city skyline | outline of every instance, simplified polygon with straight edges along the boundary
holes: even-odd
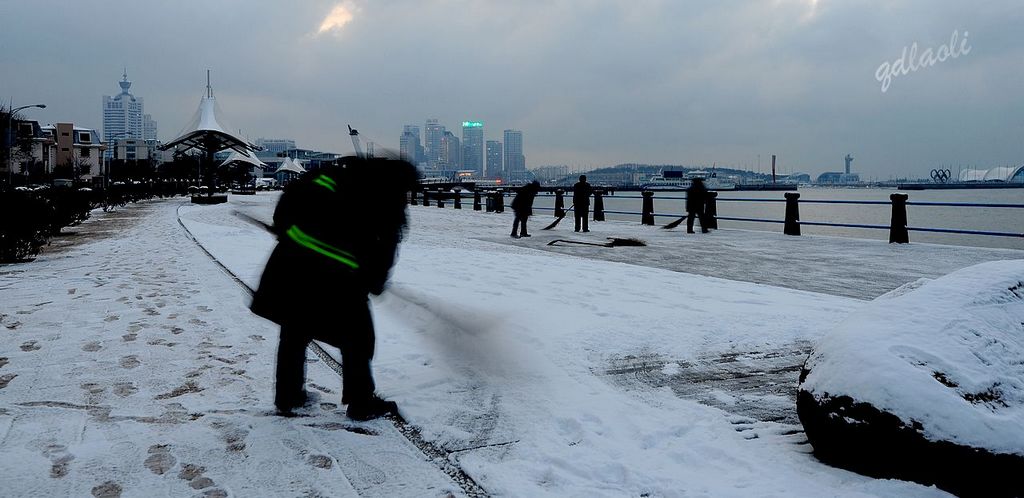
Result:
[[[102,7],[73,1],[40,15],[37,3],[11,1],[0,6],[0,15],[9,21],[0,42],[4,51],[3,100],[16,106],[44,102],[48,108],[27,110],[25,117],[42,123],[73,122],[89,128],[103,128],[96,102],[124,66],[145,90],[146,112],[161,124],[159,139],[167,140],[187,122],[204,89],[206,68],[213,71],[213,84],[226,116],[247,137],[291,137],[308,148],[350,153],[345,125],[352,124],[366,140],[397,150],[395,127],[421,121],[420,116],[461,116],[529,132],[529,167],[563,164],[579,170],[628,163],[732,166],[755,170],[757,159],[777,154],[780,170],[809,172],[842,171],[845,153],[858,157],[854,170],[866,178],[919,177],[940,165],[987,167],[1024,164],[1024,106],[1016,84],[1024,77],[1024,41],[1017,33],[1024,11],[1011,0],[988,2],[982,7],[953,2],[917,1],[850,3],[809,0],[707,4],[699,2],[559,2],[537,15],[540,3],[493,4],[417,2],[312,1],[293,6],[254,0],[243,11],[222,3],[143,4],[113,0]],[[44,34],[54,32],[105,55],[102,60],[80,56]],[[117,30],[97,29],[110,9],[150,22],[119,25]],[[289,18],[295,28],[253,36],[251,28],[276,18]],[[181,25],[190,25],[196,36],[180,36]],[[484,21],[497,18],[510,20],[498,28]],[[443,22],[447,29],[436,32],[425,29]]]

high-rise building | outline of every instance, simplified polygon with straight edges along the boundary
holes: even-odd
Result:
[[[474,121],[466,121],[462,123],[463,131],[463,148],[462,161],[463,169],[474,171],[476,176],[480,177],[484,177],[484,130],[482,122]]]
[[[157,123],[150,114],[143,114],[143,140],[151,143],[157,141]]]
[[[504,176],[503,169],[503,147],[502,142],[494,140],[488,140],[486,143],[486,176],[489,178],[499,178]]]
[[[152,139],[156,139],[156,122],[150,118],[144,122],[144,103],[141,97],[136,97],[129,92],[132,83],[128,80],[125,70],[122,80],[118,83],[121,89],[120,93],[113,97],[103,95],[103,133],[105,142],[111,142],[120,138],[147,139],[147,124],[151,129],[149,134]],[[109,150],[105,153],[109,157],[113,152]]]
[[[518,130],[508,129],[504,131],[504,167],[507,179],[522,180],[526,171],[525,156],[523,153],[523,143],[522,132]]]
[[[404,131],[400,138],[400,157],[405,160],[413,163],[417,163],[418,137],[409,131]]]
[[[425,141],[424,145],[426,162],[432,167],[436,167],[441,160],[442,152],[441,140],[445,133],[445,127],[439,124],[438,119],[427,119],[424,130],[424,137]]]
[[[441,156],[439,160],[439,166],[449,169],[455,170],[463,168],[463,159],[462,155],[463,149],[460,145],[460,140],[454,134],[449,131],[444,131],[440,143]]]
[[[425,161],[424,150],[420,140],[420,128],[416,125],[404,125],[403,133],[400,139],[400,151],[401,157],[415,164],[419,164]]]

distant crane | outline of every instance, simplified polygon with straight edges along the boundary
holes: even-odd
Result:
[[[351,125],[348,125],[349,135],[352,141],[354,147],[355,153],[357,157],[363,157],[363,155],[360,144],[359,139],[359,132],[351,127]]]

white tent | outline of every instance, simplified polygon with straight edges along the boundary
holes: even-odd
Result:
[[[233,162],[242,162],[251,164],[262,169],[266,169],[268,165],[259,159],[249,151],[244,154],[237,151],[233,150],[229,157],[223,162],[222,162],[220,166],[224,166]]]
[[[286,157],[282,162],[275,172],[275,173],[287,172],[291,172],[301,174],[306,172],[305,168],[296,160]]]
[[[973,169],[967,169],[961,171],[959,177],[959,182],[979,182],[984,181],[987,170]]]

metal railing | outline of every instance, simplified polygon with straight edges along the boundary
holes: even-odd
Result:
[[[890,195],[890,200],[852,200],[800,199],[800,193],[786,192],[783,199],[745,198],[719,198],[716,192],[710,192],[706,207],[717,229],[717,221],[729,221],[776,224],[784,224],[784,233],[791,235],[800,235],[800,226],[814,226],[882,230],[889,230],[890,242],[901,243],[909,242],[908,232],[923,232],[1002,237],[1024,238],[1024,233],[984,230],[910,226],[907,222],[907,206],[971,208],[1024,209],[1024,204],[915,201],[910,201],[907,194],[895,193]],[[891,206],[890,224],[867,224],[800,220],[799,209],[800,204],[837,204],[846,205]],[[641,199],[643,207],[642,211],[604,210],[602,191],[596,190],[592,208],[595,221],[603,221],[605,213],[626,216],[638,216],[643,224],[654,225],[654,218],[680,218],[675,214],[653,213],[654,192],[646,191],[639,195],[615,195],[614,199]],[[763,218],[718,215],[717,202],[786,203],[786,214],[783,220]],[[550,194],[540,194],[539,197],[555,197],[554,207],[534,207],[534,211],[552,211],[557,216],[563,216],[566,210],[564,204],[565,191],[557,190]],[[487,211],[504,211],[504,196],[511,192],[489,191],[482,194],[486,196]],[[482,209],[481,192],[447,193],[448,198],[457,199],[454,207],[459,208],[458,201],[464,195],[474,195],[474,210]],[[436,200],[441,207],[446,194],[439,194]],[[668,198],[673,201],[685,202],[686,196]],[[424,192],[424,204],[428,203],[426,191]]]

